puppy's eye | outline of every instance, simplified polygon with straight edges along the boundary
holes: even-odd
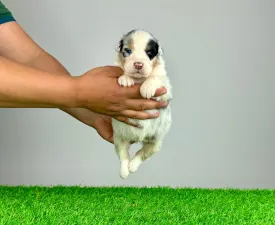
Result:
[[[125,48],[123,52],[124,57],[129,56],[132,52],[129,48]]]
[[[149,56],[152,56],[152,51],[148,51],[145,53]]]
[[[146,51],[147,56],[151,59],[153,58],[153,51]]]
[[[127,54],[131,54],[132,51],[130,49],[126,48],[125,47],[125,51]]]

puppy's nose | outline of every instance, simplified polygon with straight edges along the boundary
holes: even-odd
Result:
[[[135,68],[139,70],[142,69],[143,65],[143,63],[139,62],[135,62],[134,64]]]

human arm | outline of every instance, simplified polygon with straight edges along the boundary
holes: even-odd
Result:
[[[0,25],[0,54],[4,57],[9,59],[23,64],[32,68],[52,73],[56,75],[63,76],[71,76],[67,69],[55,58],[38,45],[24,30],[18,23],[14,21],[14,22],[5,23]],[[87,117],[87,109],[73,108],[65,108],[61,108],[61,110],[82,121],[88,119],[82,119],[81,114],[85,113],[85,117]],[[85,123],[91,125],[92,120],[90,118],[89,121],[85,121]]]
[[[77,105],[76,100],[76,96],[73,79],[71,77],[63,76],[56,76],[56,74],[34,69],[19,63],[12,61],[1,56],[0,59],[0,107],[17,108],[45,108],[74,107]]]

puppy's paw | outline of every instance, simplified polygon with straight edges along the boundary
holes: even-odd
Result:
[[[118,78],[118,82],[120,86],[128,87],[133,86],[135,82],[133,78],[127,75],[123,75]]]
[[[143,161],[139,158],[141,157],[135,156],[131,161],[129,164],[129,170],[132,174],[133,173],[137,171],[139,167],[142,162]]]
[[[148,99],[152,98],[155,94],[157,90],[160,87],[153,82],[145,82],[141,85],[140,89],[140,93],[142,97]]]
[[[129,170],[127,169],[128,170],[124,169],[121,169],[120,172],[120,176],[122,179],[126,179],[127,178],[129,174]]]
[[[120,176],[122,179],[126,179],[128,177],[129,173],[128,164],[129,166],[129,161],[122,161],[121,163],[120,172]]]

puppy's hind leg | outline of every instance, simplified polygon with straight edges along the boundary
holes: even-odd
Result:
[[[142,164],[142,162],[146,160],[152,156],[160,150],[161,146],[161,141],[154,141],[156,142],[152,142],[144,143],[143,148],[139,150],[130,162],[129,165],[129,171],[132,173],[136,172],[141,164]]]
[[[130,156],[129,152],[130,142],[123,140],[122,140],[119,138],[114,138],[114,141],[116,153],[118,156],[120,160],[120,176],[122,179],[126,179],[128,177],[129,173],[129,166]]]

